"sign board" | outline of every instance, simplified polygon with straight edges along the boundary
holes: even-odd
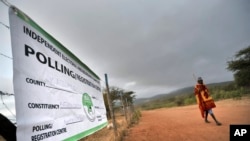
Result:
[[[17,140],[22,141],[61,140],[69,141],[78,140],[99,130],[107,125],[106,111],[101,90],[100,79],[96,74],[83,63],[72,53],[43,29],[24,13],[12,5],[9,10],[10,25],[14,75],[13,76],[17,123]]]

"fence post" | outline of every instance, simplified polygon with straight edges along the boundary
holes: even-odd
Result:
[[[127,126],[130,124],[128,124],[127,113],[126,109],[123,99],[123,94],[124,93],[120,92],[121,99],[121,103],[123,108],[123,111],[125,118]]]
[[[106,87],[107,91],[107,96],[109,107],[112,120],[114,132],[115,138],[116,141],[117,132],[117,129],[115,119],[114,113],[112,105],[112,101],[111,101],[109,89],[108,80],[107,74],[105,74]]]

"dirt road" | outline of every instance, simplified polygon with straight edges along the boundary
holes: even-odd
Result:
[[[217,107],[213,110],[217,118],[222,124],[221,126],[217,126],[210,116],[208,118],[211,123],[205,123],[199,112],[197,105],[186,106],[182,107],[166,108],[149,111],[142,111],[142,116],[138,125],[135,126],[128,129],[127,136],[124,137],[124,141],[229,141],[229,124],[250,124],[250,97],[242,100],[229,100],[217,101],[216,104]],[[113,141],[113,131],[106,128],[103,128],[102,130],[94,134],[82,139],[82,141]],[[119,125],[120,130],[124,130],[122,128],[125,124],[124,117],[119,117],[120,120]],[[0,141],[5,141],[1,138],[0,136]]]
[[[222,124],[221,126],[217,126],[213,120],[211,116],[207,116],[210,123],[205,123],[198,110],[197,105],[193,105],[189,106],[173,108],[165,108],[156,110],[148,111],[142,111],[142,116],[139,124],[129,129],[128,135],[125,139],[125,141],[229,141],[229,131],[230,124],[250,124],[250,98],[245,98],[241,100],[229,100],[217,101],[216,104],[217,107],[213,110],[217,118]]]

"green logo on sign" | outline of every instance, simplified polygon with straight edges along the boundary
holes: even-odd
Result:
[[[93,103],[91,97],[86,93],[84,93],[82,97],[82,101],[83,107],[88,119],[92,122],[95,120],[95,111]]]

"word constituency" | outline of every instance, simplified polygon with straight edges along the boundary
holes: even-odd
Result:
[[[28,107],[32,109],[59,109],[59,105],[57,104],[49,104],[35,103],[28,103]]]

